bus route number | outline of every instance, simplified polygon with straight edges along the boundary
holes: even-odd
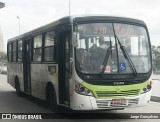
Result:
[[[93,33],[96,34],[106,34],[107,32],[107,28],[105,27],[99,26],[95,26],[93,29]]]

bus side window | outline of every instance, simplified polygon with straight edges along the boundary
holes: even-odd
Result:
[[[12,43],[9,43],[8,46],[8,52],[7,50],[8,56],[8,62],[11,62],[11,58],[12,54],[11,56],[12,50]]]
[[[40,61],[41,61],[42,49],[42,35],[37,35],[36,37],[35,35],[33,42],[34,40],[34,44],[33,57],[33,61],[37,61],[35,62]]]
[[[47,32],[45,35],[45,40],[44,55],[44,61],[54,61],[55,60],[54,56],[55,57],[54,53],[55,55],[54,46],[55,48],[54,44],[56,37],[55,32],[53,31],[49,31],[51,32]]]
[[[18,61],[16,59],[18,58],[16,57],[17,51],[17,42],[13,42],[13,48],[12,52],[13,50],[12,55],[13,53],[12,58],[13,63],[14,62]]]
[[[76,49],[76,55],[77,63],[80,65],[82,65],[82,53],[83,55],[84,49],[83,48],[80,48]]]
[[[22,40],[20,41],[18,41],[18,60],[19,62],[22,61]]]

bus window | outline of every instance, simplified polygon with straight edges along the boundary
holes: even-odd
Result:
[[[8,46],[8,62],[11,62],[11,53],[12,49],[11,51],[12,47],[11,43],[9,43]]]
[[[45,35],[45,40],[44,55],[44,61],[53,61],[54,59],[54,48],[55,36],[55,32],[53,31],[49,32],[48,31]]]
[[[33,52],[34,50],[33,55],[33,61],[41,61],[41,56],[42,48],[41,50],[42,44],[42,35],[38,35],[34,37],[34,48]]]
[[[138,37],[131,37],[131,46],[132,44],[131,49],[131,55],[138,55],[139,51],[138,53]]]
[[[147,53],[146,46],[148,45],[143,36],[141,36],[140,39],[140,47],[139,51],[140,55],[145,55],[143,56],[147,55]]]
[[[22,61],[22,40],[20,41],[18,41],[18,61]]]
[[[16,62],[16,52],[17,54],[16,50],[16,46],[17,42],[13,42],[13,60],[11,61]]]

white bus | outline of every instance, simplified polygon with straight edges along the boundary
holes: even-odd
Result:
[[[151,52],[151,45],[148,30],[146,24],[142,21],[129,18],[105,16],[74,16],[63,18],[34,30],[11,39],[7,42],[8,66],[7,68],[8,72],[8,83],[16,89],[16,92],[19,96],[22,92],[31,95],[42,100],[46,100],[52,109],[56,111],[58,110],[59,106],[64,106],[74,110],[84,110],[119,109],[129,107],[134,107],[144,105],[150,101],[151,91],[151,81],[150,77],[152,73]]]

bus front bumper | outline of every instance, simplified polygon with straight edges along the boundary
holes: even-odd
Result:
[[[92,96],[87,96],[79,94],[74,91],[70,100],[70,106],[72,110],[99,110],[104,109],[108,110],[125,108],[129,107],[133,107],[145,105],[150,101],[151,91],[151,89],[149,92],[142,94],[138,96],[131,97],[117,98],[96,98]],[[113,103],[113,99],[122,99],[126,101],[123,103]]]

